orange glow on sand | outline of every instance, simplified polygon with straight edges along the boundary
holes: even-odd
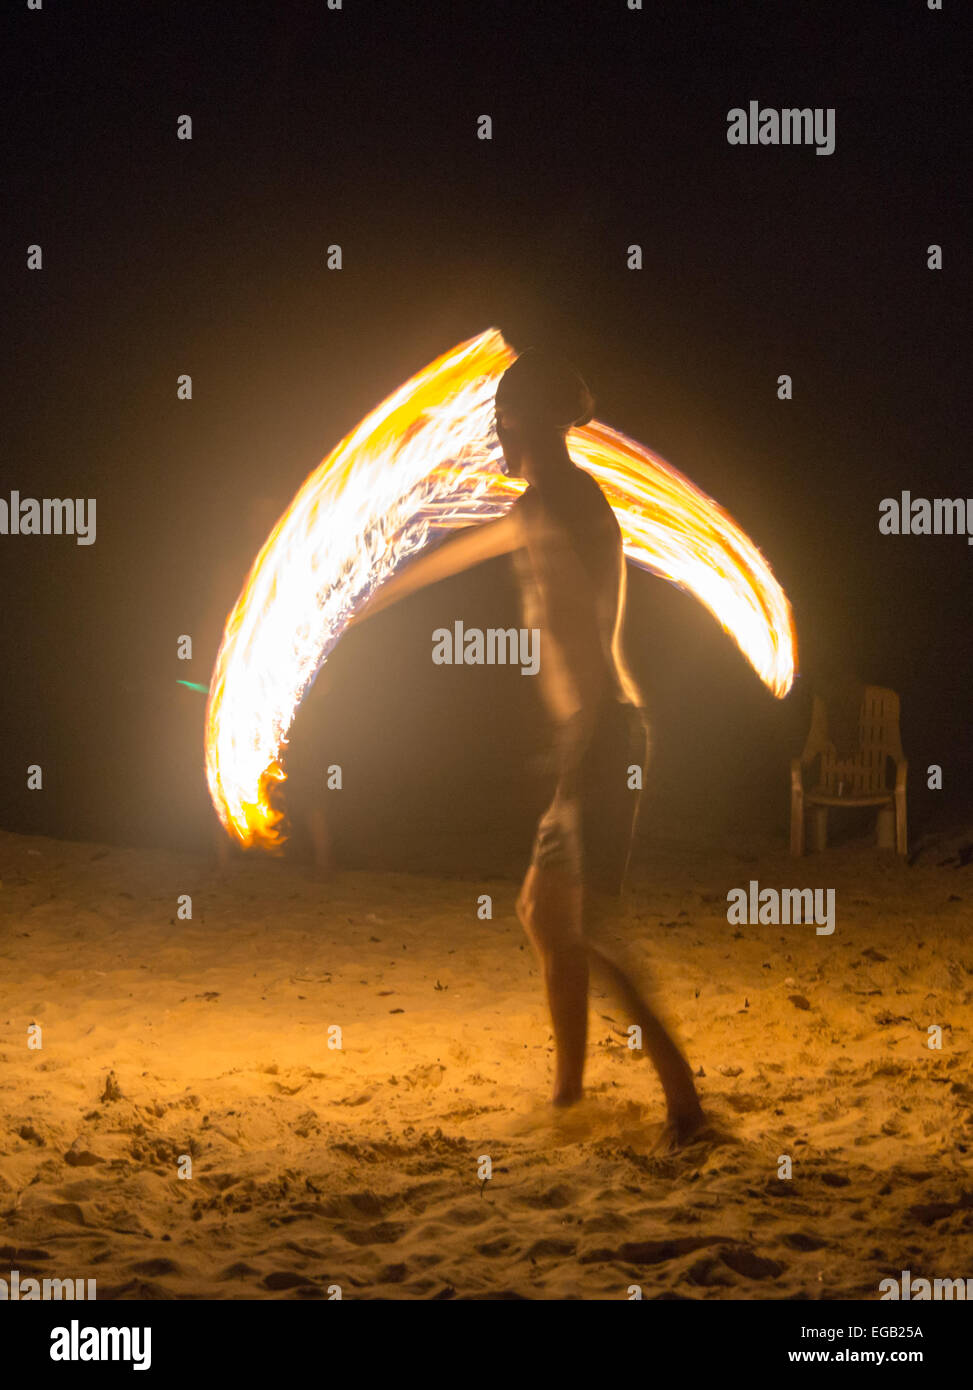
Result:
[[[282,810],[271,804],[273,785],[284,781],[283,751],[296,708],[349,621],[371,594],[435,535],[502,516],[527,483],[506,477],[500,470],[501,451],[493,426],[494,397],[499,377],[516,357],[498,331],[491,329],[447,352],[403,384],[340,442],[306,480],[262,547],[227,622],[210,686],[206,717],[206,773],[213,804],[226,830],[244,846],[276,850],[285,838]],[[795,668],[795,637],[789,602],[758,549],[720,506],[650,450],[596,420],[567,436],[572,458],[598,480],[620,523],[626,554],[636,565],[692,593],[714,615],[773,694],[782,698],[792,686]]]

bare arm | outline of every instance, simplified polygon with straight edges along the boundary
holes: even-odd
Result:
[[[480,525],[465,528],[430,552],[422,554],[383,584],[368,601],[348,626],[356,625],[420,589],[462,572],[488,560],[516,550],[523,543],[520,513],[514,508],[502,517]]]

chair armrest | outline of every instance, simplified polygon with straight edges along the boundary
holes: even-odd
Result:
[[[905,790],[908,768],[908,759],[902,758],[896,762],[896,780],[895,787],[896,791]]]

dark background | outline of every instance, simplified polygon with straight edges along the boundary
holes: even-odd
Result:
[[[627,646],[652,710],[655,758],[642,834],[786,832],[787,758],[802,746],[815,664],[831,658],[901,692],[913,829],[968,815],[972,780],[970,599],[973,552],[962,537],[880,537],[877,505],[885,495],[970,496],[962,196],[968,175],[962,120],[960,5],[930,13],[923,0],[888,3],[651,3],[632,13],[623,2],[418,5],[347,0],[339,13],[314,0],[241,5],[92,3],[5,12],[5,49],[16,61],[4,95],[4,369],[0,495],[97,497],[97,544],[79,548],[72,538],[0,537],[4,717],[0,729],[0,824],[8,829],[114,842],[205,846],[211,821],[202,775],[202,700],[175,680],[208,681],[222,624],[260,542],[310,470],[385,395],[440,352],[494,324],[515,348],[551,343],[574,357],[598,399],[597,416],[654,448],[724,505],[764,551],[795,607],[803,674],[787,701],[775,702],[708,614],[689,596],[634,570]],[[296,767],[342,762],[346,778],[335,830],[344,861],[448,869],[524,854],[548,785],[536,762],[548,739],[531,685],[515,671],[433,667],[430,628],[460,615],[469,626],[517,622],[510,567],[499,562],[416,599],[340,644],[328,693],[316,686],[299,714],[290,751]],[[726,111],[753,98],[765,106],[836,107],[836,151],[727,145]],[[26,765],[43,764],[45,791],[26,791]],[[928,763],[944,765],[944,791],[925,790]],[[194,635],[194,662],[176,661],[179,634]],[[26,246],[43,245],[44,271],[26,271]],[[326,271],[326,246],[341,243],[345,268]],[[944,270],[926,269],[928,244],[944,246]],[[176,400],[176,377],[193,376],[193,402]],[[493,116],[493,142],[475,138],[480,113]],[[193,141],[176,140],[177,117],[193,116]],[[777,376],[793,376],[794,400],[777,400]],[[631,242],[643,246],[644,270],[625,268]]]

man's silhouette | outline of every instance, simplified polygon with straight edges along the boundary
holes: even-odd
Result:
[[[362,618],[420,588],[500,554],[514,553],[525,609],[525,626],[541,630],[539,686],[556,731],[558,781],[553,801],[539,822],[531,863],[517,901],[517,912],[542,966],[556,1043],[554,1104],[567,1106],[581,1098],[587,1034],[589,967],[600,975],[641,1030],[643,1046],[656,1067],[666,1098],[670,1129],[675,1140],[688,1137],[703,1121],[689,1064],[627,973],[586,937],[584,925],[608,895],[619,893],[627,866],[638,796],[630,787],[629,767],[645,764],[646,736],[638,692],[619,651],[626,576],[620,531],[615,516],[595,480],[572,462],[565,443],[566,430],[589,421],[594,404],[585,384],[566,362],[531,349],[520,356],[502,377],[496,396],[496,427],[507,474],[525,477],[529,486],[504,517],[463,532],[417,560],[385,585],[361,613]]]

